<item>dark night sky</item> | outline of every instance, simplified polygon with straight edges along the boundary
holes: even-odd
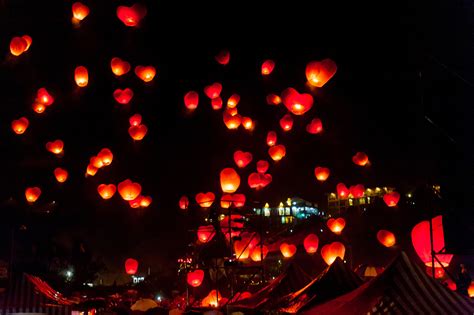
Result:
[[[473,165],[472,86],[453,75],[451,70],[473,83],[473,5],[461,0],[423,3],[379,2],[375,5],[355,2],[348,5],[340,1],[293,1],[283,4],[267,1],[249,4],[239,1],[218,2],[208,1],[168,4],[161,1],[147,1],[148,13],[139,29],[127,28],[116,17],[115,8],[130,1],[83,2],[91,7],[91,13],[76,30],[71,24],[71,3],[62,1],[0,1],[0,44],[3,56],[0,66],[2,100],[0,108],[0,146],[2,166],[1,196],[3,256],[8,248],[8,229],[14,224],[27,223],[34,238],[84,239],[90,248],[121,268],[122,260],[128,256],[167,261],[184,251],[186,230],[193,226],[190,218],[177,213],[177,201],[181,195],[207,191],[219,192],[218,173],[223,167],[232,166],[232,153],[238,149],[253,152],[254,159],[267,158],[265,136],[269,129],[279,130],[278,121],[285,113],[284,107],[277,108],[266,105],[264,96],[271,92],[279,93],[288,86],[305,91],[304,69],[307,61],[331,58],[338,64],[338,73],[324,88],[315,92],[315,107],[307,114],[296,118],[294,131],[279,138],[287,147],[287,158],[270,168],[274,182],[261,192],[253,193],[245,185],[241,190],[253,200],[274,202],[296,195],[319,203],[340,180],[348,184],[391,185],[403,190],[419,184],[441,182],[453,187],[463,173],[465,186]],[[242,96],[238,112],[256,119],[257,127],[251,135],[245,131],[229,132],[224,126],[221,113],[212,110],[202,91],[203,87],[215,81],[222,82],[224,99],[236,92]],[[117,197],[107,202],[100,199],[96,191],[97,185],[104,182],[117,183],[127,178],[140,182],[144,193],[153,197],[153,205],[140,215]],[[110,71],[110,59],[115,56],[128,60],[132,66],[150,64],[157,68],[157,76],[151,84],[144,84],[131,73],[117,80]],[[89,158],[105,146],[114,152],[114,163],[90,179],[83,176]],[[23,199],[24,187],[41,185],[43,194],[34,209],[41,208],[54,200],[57,205],[53,215],[35,215]],[[36,115],[30,108],[38,87],[47,87],[56,98],[55,104],[43,115]],[[128,117],[139,112],[150,130],[143,142],[133,143],[128,134]],[[16,59],[9,57],[8,46],[11,37],[29,33],[33,39],[32,50]],[[200,105],[194,114],[186,114],[182,100],[184,93],[192,89],[200,92]],[[136,94],[130,106],[119,106],[112,98],[113,89],[131,87]],[[89,87],[80,90],[74,85],[73,72],[76,65],[86,65],[90,74]],[[314,180],[313,169],[318,164],[329,165],[334,175],[323,187]],[[321,117],[325,126],[324,136],[309,136],[303,127],[314,116]],[[13,135],[9,122],[25,114],[30,120],[29,130],[22,136]],[[58,159],[44,149],[45,142],[61,138],[65,143],[65,156]],[[366,151],[373,164],[368,170],[356,169],[350,160],[356,151]],[[260,63],[267,58],[276,60],[276,71],[268,78],[262,78],[259,72]],[[70,180],[61,186],[55,182],[52,172],[58,165],[70,170]],[[223,47],[231,51],[230,65],[223,67],[215,62],[214,57]],[[438,127],[431,125],[424,116],[429,117]],[[419,79],[419,70],[423,70],[423,83]],[[454,145],[446,135],[456,140]]]

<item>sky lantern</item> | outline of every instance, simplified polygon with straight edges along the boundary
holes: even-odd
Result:
[[[333,77],[337,70],[337,66],[333,60],[329,59],[325,59],[321,61],[313,61],[308,63],[306,67],[306,77],[310,85],[317,87],[322,87]]]
[[[229,130],[234,130],[238,128],[240,126],[241,122],[241,117],[239,114],[235,115],[233,115],[229,114],[227,110],[223,112],[223,119],[224,123]]]
[[[468,288],[468,294],[470,298],[474,298],[474,282],[471,282],[470,286]]]
[[[291,130],[293,126],[293,122],[294,122],[292,117],[290,114],[286,114],[280,119],[279,124],[280,122],[280,127],[285,131],[289,131]]]
[[[363,166],[367,165],[369,162],[368,155],[363,152],[357,152],[352,158],[352,160],[356,165]]]
[[[135,67],[135,73],[141,80],[145,82],[149,82],[153,80],[156,74],[156,69],[152,66],[140,66],[140,65]]]
[[[341,234],[341,233],[344,228],[346,224],[345,220],[341,217],[342,218],[336,218],[338,219],[331,218],[327,221],[327,225],[330,230],[334,233],[338,235]]]
[[[411,233],[412,243],[416,252],[425,265],[431,267],[432,264],[430,233],[430,225],[429,221],[422,221],[413,228]],[[433,250],[438,253],[445,248],[443,224],[442,221],[442,216],[437,216],[432,219],[433,246]],[[436,257],[444,267],[448,267],[453,255],[451,254],[436,254]],[[435,258],[435,267],[441,267],[438,261]]]
[[[314,171],[316,179],[319,181],[323,182],[326,181],[330,174],[330,172],[329,168],[319,166],[317,167],[316,167]]]
[[[267,186],[272,182],[272,178],[271,174],[253,173],[251,173],[248,178],[248,184],[250,188],[258,190],[263,188]]]
[[[56,141],[48,142],[46,144],[46,149],[50,152],[57,155],[62,153],[63,151],[64,145],[63,141],[59,140],[54,140]]]
[[[46,89],[47,88],[39,88],[37,92],[36,98],[35,101],[44,105],[45,106],[49,106],[53,104],[54,103],[54,99],[51,95]]]
[[[84,19],[89,15],[90,11],[89,7],[80,2],[74,2],[72,6],[73,19],[73,23],[78,23]]]
[[[119,6],[116,11],[117,16],[126,26],[133,27],[137,26],[140,22],[146,15],[147,11],[146,7],[142,5],[137,3],[138,4],[135,4],[130,7],[123,6]]]
[[[306,131],[311,134],[317,134],[323,131],[323,127],[322,122],[319,118],[315,118],[311,120],[311,121],[306,127]]]
[[[11,127],[14,132],[19,135],[23,134],[27,129],[29,125],[29,121],[26,117],[22,117],[17,120],[13,120],[11,124]]]
[[[125,88],[124,90],[118,89],[115,90],[113,94],[114,99],[120,104],[124,105],[129,103],[131,99],[132,99],[134,95],[133,90],[132,90],[129,88]]]
[[[260,242],[260,237],[255,233],[244,232],[239,236],[241,236],[241,240],[236,240],[234,243],[234,251],[237,259],[240,260],[244,260],[250,257],[250,253]]]
[[[238,113],[238,109],[236,107],[232,108],[228,108],[228,106],[225,111],[227,113],[231,116],[236,116]]]
[[[111,69],[115,76],[121,76],[129,72],[131,68],[131,67],[130,63],[121,59],[117,57],[113,57],[111,61]]]
[[[244,129],[248,130],[252,130],[254,126],[253,121],[250,117],[242,117],[242,125],[244,128]]]
[[[365,192],[365,188],[364,185],[360,184],[356,184],[358,185],[350,186],[349,191],[350,189],[350,196],[351,194],[353,198],[361,198],[363,197]]]
[[[233,155],[234,161],[239,168],[245,168],[252,160],[252,155],[250,152],[246,152],[239,150],[237,151],[235,151]]]
[[[226,65],[229,63],[230,59],[230,53],[228,50],[224,49],[225,50],[221,50],[215,57],[216,61],[220,64],[222,65]]]
[[[387,247],[391,247],[396,244],[396,239],[395,235],[391,232],[387,230],[379,230],[377,233],[377,239],[383,246]]]
[[[178,204],[180,209],[182,210],[186,210],[189,206],[189,200],[187,196],[182,196],[179,201]]]
[[[233,199],[231,194],[224,194],[221,196],[221,200],[220,202],[221,208],[226,209],[231,207]]]
[[[398,203],[400,198],[400,194],[398,192],[394,191],[392,192],[386,193],[383,197],[384,202],[385,202],[388,207],[393,207],[397,206]]]
[[[213,98],[211,101],[211,106],[213,110],[220,110],[222,108],[223,102],[222,98],[219,96],[220,97]]]
[[[96,156],[92,156],[90,159],[90,164],[94,166],[94,167],[99,169],[103,167],[104,165],[102,160]]]
[[[208,98],[213,99],[219,97],[222,90],[222,86],[220,83],[216,82],[212,84],[205,87],[204,90],[205,93]]]
[[[238,94],[232,94],[229,98],[227,102],[227,107],[230,108],[235,108],[237,106],[240,101],[240,95]]]
[[[206,243],[212,240],[215,235],[215,229],[213,225],[207,225],[205,226],[199,226],[197,232],[197,236],[198,240],[202,243]]]
[[[99,168],[97,168],[91,164],[88,164],[86,171],[86,177],[89,176],[95,176],[96,172],[97,174],[98,169]]]
[[[240,184],[240,177],[238,173],[232,168],[224,168],[220,173],[220,178],[221,188],[223,192],[228,193],[233,193],[239,188]]]
[[[275,161],[280,161],[286,154],[286,149],[284,145],[280,144],[281,145],[276,145],[269,148],[268,152],[271,158]]]
[[[98,192],[101,197],[106,200],[112,198],[116,192],[116,186],[113,184],[100,184],[97,189]]]
[[[152,202],[152,197],[150,196],[142,196],[140,200],[139,204],[141,208],[147,208]]]
[[[194,287],[198,287],[202,284],[204,277],[204,271],[200,269],[197,269],[193,271],[187,273],[187,282],[190,286]]]
[[[286,243],[282,243],[280,246],[280,250],[282,254],[285,258],[290,258],[296,253],[297,249],[295,245]]]
[[[275,65],[275,63],[273,60],[267,59],[269,60],[266,60],[262,63],[261,70],[262,75],[267,76],[265,75],[270,75],[274,69]]]
[[[140,208],[140,203],[142,199],[142,196],[141,195],[139,196],[133,200],[130,200],[129,202],[129,206],[134,209]]]
[[[233,194],[232,197],[232,205],[236,208],[240,208],[244,206],[246,201],[246,196],[243,194]]]
[[[25,51],[25,52],[28,51],[28,50],[30,47],[32,43],[32,39],[31,36],[27,35],[23,35],[22,38],[26,41],[27,45]]]
[[[345,245],[339,242],[332,242],[334,243],[324,245],[321,249],[321,255],[326,264],[330,265],[334,262],[337,257],[344,259],[345,251]]]
[[[221,293],[216,290],[211,290],[209,294],[201,301],[201,306],[204,307],[218,307],[222,299],[222,297]]]
[[[68,177],[68,174],[67,170],[57,167],[54,171],[54,175],[56,179],[59,183],[62,183],[66,181]]]
[[[190,91],[185,94],[184,99],[185,107],[189,110],[194,110],[198,107],[199,99],[199,95],[197,92],[193,91]]]
[[[338,183],[336,187],[337,194],[340,199],[344,199],[348,198],[348,197],[350,193],[349,189],[342,183]]]
[[[142,120],[142,116],[139,114],[134,114],[129,118],[129,122],[130,126],[139,126],[141,124]]]
[[[215,199],[215,197],[214,193],[210,192],[206,192],[208,193],[198,193],[195,198],[196,201],[201,208],[207,208],[211,207]]]
[[[271,93],[266,96],[266,100],[267,104],[272,105],[277,105],[281,104],[282,100],[278,95]]]
[[[46,110],[46,106],[40,103],[34,103],[32,107],[33,107],[33,109],[36,113],[41,114]]]
[[[89,77],[87,68],[83,66],[77,66],[75,70],[75,81],[78,87],[86,87],[88,84]]]
[[[29,46],[28,42],[22,37],[13,37],[10,42],[10,51],[12,55],[17,56],[21,55],[22,53],[26,51]]]
[[[284,104],[290,112],[296,115],[302,115],[311,109],[313,105],[313,95],[306,93],[299,93],[293,88],[287,88],[281,93],[281,98]]]
[[[265,160],[261,160],[257,162],[257,172],[260,173],[266,173],[269,167],[269,163]]]
[[[111,164],[113,160],[113,154],[110,149],[106,148],[103,148],[99,153],[97,156],[102,162],[103,166],[107,166]]]
[[[277,135],[275,131],[270,131],[267,133],[266,142],[268,146],[274,146],[277,142]]]
[[[137,126],[130,126],[128,132],[132,139],[136,141],[140,141],[146,136],[148,129],[146,125],[142,124],[141,124]]]
[[[139,183],[135,183],[128,179],[118,184],[118,189],[119,193],[124,200],[127,201],[133,200],[139,196],[141,192],[141,186]]]
[[[138,266],[139,264],[137,260],[132,258],[128,258],[125,262],[125,270],[127,274],[132,275],[136,274],[136,273],[138,270]]]
[[[25,191],[25,195],[26,199],[29,203],[33,203],[37,201],[37,200],[40,196],[42,192],[40,188],[38,187],[27,187]]]
[[[255,262],[259,262],[262,261],[262,256],[264,260],[265,259],[269,251],[267,246],[266,245],[260,246],[262,245],[257,245],[251,250],[250,255],[251,260]]]
[[[319,243],[319,239],[317,235],[313,234],[308,234],[305,238],[303,243],[305,249],[308,254],[313,254],[317,251]]]

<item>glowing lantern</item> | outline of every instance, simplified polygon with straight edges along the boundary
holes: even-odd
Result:
[[[146,126],[147,125],[142,124],[141,125],[129,127],[129,131],[128,129],[129,134],[133,140],[138,141],[142,140],[146,135],[148,130]]]
[[[240,100],[240,95],[236,94],[234,94],[230,96],[227,102],[227,107],[230,108],[235,108],[238,104]]]
[[[97,156],[97,158],[101,161],[103,166],[107,166],[111,164],[113,160],[113,154],[110,149],[106,148],[103,148],[99,153]]]
[[[227,209],[228,207],[229,209],[232,204],[233,199],[231,194],[226,194],[222,195],[220,203],[221,207],[222,208]]]
[[[348,197],[350,193],[349,189],[342,183],[338,183],[336,187],[337,193],[340,199],[344,199]]]
[[[280,120],[280,127],[285,131],[289,131],[292,129],[293,125],[293,119],[291,115],[289,114],[285,114]]]
[[[37,92],[36,99],[35,101],[45,106],[49,106],[53,104],[54,103],[54,99],[45,88],[39,88]]]
[[[119,103],[124,105],[129,103],[131,99],[132,99],[134,94],[132,90],[129,88],[127,88],[123,90],[119,89],[116,89],[113,94],[114,99]]]
[[[80,2],[76,2],[72,4],[73,22],[77,22],[81,21],[87,17],[90,12],[89,7]]]
[[[215,110],[220,110],[222,107],[223,102],[221,97],[217,97],[211,100],[211,105],[214,111]]]
[[[153,80],[156,74],[156,69],[152,66],[136,66],[135,69],[135,73],[141,80],[145,82],[149,82]]]
[[[257,172],[262,174],[266,172],[267,171],[269,167],[269,163],[268,162],[264,160],[261,160],[257,162]]]
[[[391,247],[396,244],[396,239],[395,235],[391,232],[387,230],[379,230],[377,233],[377,239],[383,246],[387,247]]]
[[[24,133],[28,127],[29,125],[29,121],[26,117],[22,117],[17,120],[13,120],[11,124],[12,129],[15,133],[20,135]]]
[[[312,254],[316,253],[317,250],[319,245],[319,239],[317,235],[313,234],[309,234],[305,237],[304,242],[304,247],[306,251],[308,254]]]
[[[220,173],[220,178],[221,188],[223,192],[228,193],[233,193],[237,190],[240,185],[240,177],[236,171],[232,168],[224,168]]]
[[[91,164],[90,163],[87,167],[86,172],[86,176],[95,176],[96,172],[97,174],[98,169],[99,168],[97,168]]]
[[[221,294],[217,291],[216,290],[212,290],[201,302],[201,306],[204,307],[218,307],[220,302],[221,302],[222,298]]]
[[[133,27],[138,25],[142,19],[146,16],[147,12],[146,7],[142,5],[138,4],[135,4],[130,7],[122,6],[118,7],[116,12],[117,16],[126,26]]]
[[[261,71],[262,75],[267,75],[271,74],[274,69],[275,65],[275,62],[272,60],[265,60],[262,65],[261,67]]]
[[[242,228],[244,227],[243,218],[241,215],[233,215],[235,214],[231,215],[229,220],[229,215],[226,216],[219,222],[222,233],[227,237],[225,238],[229,241],[230,239],[230,233],[232,237],[235,237],[240,236]]]
[[[199,95],[197,92],[193,91],[190,91],[185,94],[184,99],[185,107],[189,110],[194,110],[197,108],[199,101]]]
[[[353,198],[362,198],[364,195],[365,189],[363,185],[361,184],[356,184],[358,185],[350,186],[349,191],[350,189],[350,196],[351,194]]]
[[[357,152],[352,158],[352,160],[356,165],[363,166],[367,165],[369,162],[368,156],[363,152]]]
[[[215,58],[218,63],[222,65],[226,65],[229,63],[230,59],[230,52],[227,50],[222,50],[217,54]]]
[[[272,105],[278,105],[282,102],[281,97],[275,94],[269,94],[266,96],[266,100],[267,104]]]
[[[295,254],[297,250],[296,246],[292,244],[282,243],[280,246],[280,250],[282,254],[285,258],[290,258]]]
[[[103,167],[104,165],[101,159],[96,156],[94,156],[90,158],[90,165],[94,166],[95,168],[99,168],[98,169]]]
[[[76,84],[80,87],[86,87],[88,84],[89,77],[87,68],[83,66],[77,66],[75,70],[75,80]]]
[[[36,113],[40,114],[44,112],[46,108],[45,105],[44,105],[40,103],[34,103],[33,105],[33,109]]]
[[[28,51],[28,50],[30,47],[32,43],[32,38],[28,35],[23,35],[22,38],[26,41],[27,45],[25,51],[25,52]]]
[[[195,198],[195,199],[199,206],[203,208],[207,208],[211,207],[215,199],[215,197],[214,193],[210,192],[206,193],[198,193]]]
[[[206,96],[212,99],[219,97],[222,90],[222,86],[221,84],[216,82],[204,88],[204,93],[205,91]]]
[[[239,150],[235,152],[234,153],[233,157],[236,164],[239,168],[245,168],[252,160],[252,154],[249,152],[244,152]]]
[[[253,122],[251,118],[249,117],[243,117],[242,120],[242,124],[244,128],[244,129],[248,130],[252,130],[254,125],[253,126]]]
[[[270,184],[272,180],[272,178],[271,174],[253,173],[251,173],[248,178],[248,184],[250,188],[258,190],[263,188]]]
[[[142,196],[142,198],[140,200],[139,204],[141,208],[147,208],[152,202],[152,197],[150,196]]]
[[[274,146],[277,142],[277,135],[275,131],[270,131],[267,133],[266,142],[268,146]]]
[[[315,118],[311,120],[311,121],[306,127],[306,131],[311,134],[317,134],[321,132],[322,132],[323,128],[321,120],[319,118]]]
[[[116,186],[113,184],[100,184],[97,189],[98,192],[101,197],[106,200],[112,198],[116,192]]]
[[[250,257],[252,261],[257,262],[262,261],[262,258],[265,259],[269,251],[267,246],[263,245],[264,246],[258,245],[252,249],[250,253]]]
[[[139,196],[133,200],[129,201],[129,204],[131,208],[135,209],[140,208],[140,203],[142,199],[142,196]]]
[[[33,203],[37,201],[37,200],[40,196],[42,192],[40,188],[38,187],[30,187],[25,190],[25,195],[26,199],[29,203]]]
[[[445,272],[443,268],[441,267],[435,267],[434,273],[435,279],[439,279],[444,278],[445,274]],[[427,266],[425,269],[427,274],[430,276],[434,275],[433,274],[433,272],[432,268]]]
[[[212,240],[215,235],[215,229],[213,225],[207,225],[205,226],[200,226],[198,229],[197,234],[198,240],[202,243],[206,243]]]
[[[135,114],[129,118],[130,127],[131,126],[139,126],[141,124],[142,120],[142,116],[139,114]]]
[[[63,151],[64,145],[63,141],[59,140],[55,140],[55,141],[46,143],[46,149],[50,152],[54,154],[61,154]]]
[[[314,173],[315,171],[315,176],[317,180],[322,182],[326,181],[330,174],[330,172],[329,168],[323,167],[316,167]]]
[[[239,208],[244,206],[246,201],[246,196],[243,194],[235,194],[233,195],[232,196],[232,203],[234,207]]]
[[[470,286],[468,288],[468,294],[470,298],[474,298],[474,282],[471,282]]]
[[[268,152],[271,158],[275,161],[280,161],[286,154],[286,149],[284,145],[276,145],[271,147],[270,147]]]
[[[54,170],[54,174],[56,179],[59,183],[62,183],[66,181],[68,177],[68,173],[67,170],[61,168],[57,168]]]
[[[224,123],[229,130],[233,130],[238,128],[240,126],[241,122],[241,116],[237,114],[238,115],[233,115],[229,114],[227,110],[223,113],[223,119]]]
[[[118,189],[119,193],[124,200],[127,201],[133,200],[137,198],[140,194],[142,189],[140,184],[139,183],[135,183],[128,179],[118,184]]]
[[[21,55],[21,54],[27,50],[28,44],[28,43],[24,38],[20,37],[13,37],[10,43],[10,51],[12,55],[17,56]]]
[[[334,262],[337,257],[344,259],[345,251],[345,245],[339,242],[332,242],[334,243],[324,245],[321,249],[321,255],[326,264],[330,265]]]
[[[132,275],[136,274],[136,273],[138,270],[138,265],[139,265],[137,260],[132,258],[128,258],[125,262],[125,270],[127,274]]]
[[[400,198],[400,194],[398,192],[394,191],[393,192],[387,193],[383,196],[383,199],[387,206],[390,207],[395,207],[398,203]]]
[[[179,201],[178,204],[179,204],[179,208],[182,210],[186,210],[188,208],[189,204],[189,200],[187,196],[182,196]]]
[[[249,258],[250,254],[251,251],[259,244],[260,240],[259,236],[255,233],[251,233],[245,232],[241,234],[241,240],[236,240],[234,243],[234,251],[236,256],[238,260],[245,260],[245,259]]]
[[[337,66],[333,60],[329,59],[325,59],[321,61],[313,61],[308,63],[306,67],[306,77],[310,85],[317,87],[322,87],[333,77],[337,70]]]
[[[327,221],[327,225],[330,230],[334,233],[339,235],[340,234],[344,228],[346,223],[344,219],[345,218],[338,218],[336,219],[332,218]]]
[[[311,94],[304,93],[300,94],[295,89],[291,88],[287,88],[282,92],[281,97],[284,104],[290,112],[296,115],[302,115],[311,109],[313,105],[313,98]]]
[[[442,284],[445,284],[449,290],[450,289],[452,291],[456,291],[457,289],[456,283],[452,280],[449,278]],[[469,290],[468,288],[468,292],[469,294]],[[470,297],[474,297],[474,295],[472,296]],[[471,286],[472,288],[472,283]]]
[[[430,233],[430,225],[429,221],[422,221],[413,228],[411,233],[412,243],[416,252],[425,265],[431,267],[432,264]],[[434,252],[439,253],[445,248],[444,237],[444,233],[442,220],[442,216],[437,216],[432,219],[433,248]],[[453,255],[449,254],[436,254],[435,267],[440,267],[439,260],[444,267],[448,267]]]
[[[238,109],[236,108],[226,108],[225,112],[229,114],[231,116],[236,116],[238,113]]]
[[[113,73],[117,76],[121,76],[129,72],[131,68],[131,67],[130,63],[121,59],[117,57],[113,57],[111,61],[111,68]]]
[[[187,277],[187,282],[190,286],[195,287],[199,287],[202,283],[205,275],[203,270],[197,269],[191,272],[188,272]]]

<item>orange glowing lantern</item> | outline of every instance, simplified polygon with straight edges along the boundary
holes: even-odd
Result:
[[[22,117],[17,120],[13,120],[11,124],[11,127],[14,132],[19,135],[23,134],[27,129],[29,125],[29,121],[26,117]]]
[[[27,41],[22,37],[14,37],[10,42],[10,51],[12,55],[17,56],[21,55],[22,53],[26,51],[28,46],[29,46]]]
[[[261,67],[261,71],[262,75],[267,75],[271,74],[274,69],[275,65],[275,62],[272,60],[265,60],[262,65]]]
[[[150,196],[142,196],[141,200],[140,198],[140,202],[139,204],[141,208],[147,208],[152,202],[152,197]]]
[[[220,110],[222,108],[223,102],[222,98],[221,97],[217,97],[211,100],[211,105],[214,111],[215,110]]]
[[[230,96],[227,102],[227,107],[230,108],[235,108],[238,104],[240,100],[240,95],[238,94],[234,94]]]
[[[129,118],[130,127],[131,126],[139,126],[141,124],[142,120],[142,116],[139,114],[135,114]]]
[[[240,208],[244,206],[246,201],[246,196],[243,194],[233,194],[232,197],[232,205],[236,208]]]
[[[308,254],[312,254],[316,253],[317,250],[319,245],[319,239],[317,235],[313,234],[309,234],[305,237],[304,242],[304,247],[306,251]]]
[[[94,166],[94,167],[99,169],[103,167],[104,165],[101,159],[96,156],[94,156],[90,158],[90,165]]]
[[[270,131],[267,133],[266,142],[268,146],[274,146],[277,142],[277,135],[275,131]]]
[[[201,306],[204,307],[218,307],[221,302],[222,298],[223,299],[221,294],[216,290],[212,290],[201,302]]]
[[[199,99],[199,95],[197,92],[193,91],[190,91],[185,94],[184,99],[185,107],[189,110],[194,110],[198,107]]]
[[[250,252],[250,256],[251,260],[255,262],[259,262],[263,260],[261,259],[265,259],[269,251],[267,246],[263,245],[264,246],[258,245],[256,245]]]
[[[100,184],[97,189],[98,192],[101,197],[106,200],[112,198],[116,192],[116,186],[113,184]]]
[[[214,193],[210,192],[206,193],[198,193],[195,198],[195,199],[199,206],[203,208],[207,208],[211,207],[215,199],[215,197]]]
[[[113,94],[114,99],[120,104],[122,104],[124,105],[129,103],[133,97],[134,93],[132,92],[134,91],[129,88],[127,88],[123,90],[119,89],[116,89]]]
[[[306,77],[310,85],[317,87],[322,87],[333,77],[337,70],[337,66],[333,60],[329,59],[325,59],[321,61],[313,61],[308,63],[306,67]]]
[[[66,181],[68,177],[68,173],[67,170],[57,167],[54,171],[54,173],[56,180],[60,183],[62,183]]]
[[[117,57],[113,57],[111,61],[111,68],[113,73],[117,76],[121,76],[129,72],[131,68],[131,67],[130,63],[121,59]]]
[[[237,190],[240,185],[240,177],[236,171],[232,168],[224,168],[220,173],[220,178],[221,188],[223,192],[228,193],[233,193]]]
[[[313,105],[313,98],[311,94],[304,93],[300,94],[293,88],[287,88],[282,92],[281,97],[284,104],[290,112],[296,115],[302,115],[311,109]]]
[[[319,118],[315,118],[311,120],[311,121],[306,127],[306,131],[311,134],[317,134],[321,132],[322,132],[323,128],[322,122]]]
[[[224,123],[229,130],[233,130],[237,129],[240,126],[241,122],[241,117],[239,114],[233,115],[231,115],[226,109],[223,114],[223,119]]]
[[[395,235],[391,232],[387,230],[379,230],[377,233],[377,239],[383,246],[387,247],[391,247],[396,244],[396,239]]]
[[[42,114],[45,110],[46,109],[45,105],[44,105],[40,103],[34,103],[33,106],[32,105],[34,111],[39,114]]]
[[[397,206],[398,203],[400,198],[400,194],[398,192],[394,191],[393,192],[387,193],[383,196],[383,199],[387,206],[389,207],[393,207]]]
[[[336,187],[337,194],[341,200],[342,199],[348,198],[348,197],[350,193],[349,189],[342,183],[338,183]]]
[[[78,87],[86,87],[88,84],[89,77],[87,68],[83,66],[77,66],[75,70],[75,81]]]
[[[36,98],[35,101],[45,106],[49,106],[53,104],[54,103],[54,99],[45,88],[39,88],[37,92]]]
[[[226,108],[225,112],[229,114],[230,116],[234,116],[238,114],[238,109],[236,108]]]
[[[124,200],[127,201],[133,200],[137,198],[140,194],[142,189],[140,184],[139,183],[135,183],[128,179],[118,184],[118,189],[119,193]]]
[[[242,124],[244,128],[244,129],[248,130],[252,130],[254,125],[252,119],[249,117],[242,117]]]
[[[188,272],[187,277],[187,282],[190,286],[194,287],[198,287],[202,284],[204,277],[204,271],[200,269],[197,269],[191,272]]]
[[[225,50],[221,50],[215,57],[215,58],[218,63],[222,65],[226,65],[229,63],[230,59],[230,53],[229,51],[224,49]]]
[[[182,196],[179,201],[178,204],[180,209],[182,210],[186,210],[188,208],[189,204],[189,200],[187,196]]]
[[[137,126],[130,126],[128,132],[132,139],[136,141],[140,141],[146,136],[148,129],[146,125],[142,124],[141,124]]]
[[[280,246],[280,250],[282,254],[285,258],[290,258],[296,253],[297,249],[297,247],[296,246],[292,244],[282,243]]]
[[[267,104],[272,105],[277,105],[281,104],[282,100],[281,100],[280,96],[279,96],[275,94],[269,94],[266,96],[266,100]]]
[[[471,282],[470,286],[468,288],[468,294],[470,298],[474,298],[474,282]]]
[[[292,116],[289,114],[285,114],[280,120],[280,127],[285,131],[289,131],[291,130],[293,126],[293,121],[294,123]]]
[[[38,187],[28,187],[25,191],[25,195],[26,199],[29,203],[33,203],[37,201],[37,200],[40,196],[42,192],[40,188]]]
[[[97,174],[98,169],[99,168],[97,168],[91,164],[90,163],[87,167],[86,172],[86,177],[89,176],[95,176],[96,172]]]
[[[362,198],[364,195],[365,190],[364,185],[360,184],[356,184],[358,185],[350,186],[349,190],[350,192],[350,196],[351,194],[353,198]]]
[[[103,165],[103,166],[107,166],[111,164],[113,160],[113,154],[110,149],[106,148],[103,148],[99,153],[97,156],[101,161]]]
[[[142,196],[139,196],[133,200],[129,201],[129,204],[131,208],[135,209],[140,208],[140,204],[142,199]]]
[[[139,264],[137,260],[132,258],[128,258],[125,262],[125,270],[127,274],[132,275],[137,274],[135,273],[139,270],[138,269]]]
[[[268,152],[271,158],[275,161],[280,161],[286,154],[286,149],[284,145],[280,144],[281,145],[276,145],[269,148]]]
[[[135,69],[135,73],[141,80],[145,82],[149,82],[153,80],[156,74],[156,69],[152,66],[136,66]]]
[[[369,162],[368,156],[363,152],[357,152],[352,158],[352,160],[356,165],[363,166],[367,165]]]
[[[202,243],[206,243],[212,240],[215,235],[215,229],[213,225],[207,225],[205,226],[199,226],[198,229],[197,234],[198,240]]]
[[[269,164],[268,162],[264,160],[261,160],[257,162],[257,172],[260,173],[265,173],[268,169],[269,168]]]
[[[435,277],[435,279],[440,279],[445,277],[445,272],[443,268],[441,267],[435,267],[434,273]],[[432,268],[430,267],[426,267],[426,273],[430,276],[432,276],[433,272]]]
[[[272,178],[271,174],[253,173],[251,173],[248,178],[248,184],[250,188],[258,190],[263,188],[267,186],[272,182]]]
[[[116,12],[117,16],[126,26],[133,27],[137,26],[140,22],[146,15],[147,11],[146,7],[140,4],[135,4],[130,7],[122,6],[118,7]]]
[[[233,199],[231,194],[225,194],[223,195],[222,195],[220,203],[221,207],[222,208],[226,209],[231,207]]]
[[[330,265],[334,262],[337,257],[344,259],[345,251],[345,245],[339,242],[332,242],[334,243],[324,245],[321,249],[321,255],[326,264]]]
[[[250,252],[259,244],[260,240],[258,234],[254,233],[245,232],[241,234],[241,240],[236,240],[234,243],[234,251],[236,256],[238,260],[244,260],[250,257]]]
[[[211,99],[213,99],[219,97],[222,90],[222,86],[220,83],[216,82],[204,88],[205,95]]]
[[[341,217],[342,218],[336,218],[338,219],[331,218],[327,221],[327,225],[330,230],[334,233],[338,235],[341,234],[341,233],[344,228],[346,224],[345,220]]]
[[[239,150],[235,152],[234,151],[233,159],[234,157],[234,161],[239,168],[245,168],[252,160],[252,154],[249,152],[244,152]]]
[[[80,2],[76,2],[72,4],[73,22],[77,22],[81,21],[87,17],[89,15],[90,11],[89,7]]]
[[[315,176],[317,180],[322,182],[326,181],[330,174],[330,172],[329,168],[323,167],[318,167],[320,166],[316,167],[314,173],[315,171]]]
[[[50,152],[57,155],[62,153],[63,151],[64,145],[63,141],[59,140],[54,140],[56,141],[48,142],[46,144],[46,149]]]
[[[23,35],[22,38],[26,41],[27,45],[25,51],[25,52],[28,51],[28,50],[30,47],[32,43],[32,38],[28,35]]]

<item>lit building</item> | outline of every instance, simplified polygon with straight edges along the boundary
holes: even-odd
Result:
[[[364,207],[375,203],[379,200],[382,200],[385,194],[394,190],[394,188],[388,187],[378,187],[374,188],[366,188],[363,196],[359,198],[354,198],[350,193],[347,198],[339,198],[337,194],[333,192],[327,195],[328,208],[328,212],[332,214],[336,212],[339,212],[353,206],[360,206]]]
[[[270,207],[268,203],[265,204],[263,208],[254,208],[253,210],[256,215],[262,215],[269,218],[272,222],[280,224],[285,224],[294,223],[298,220],[303,220],[311,216],[324,216],[324,213],[319,210],[317,204],[311,203],[300,198],[288,198],[285,202],[281,202],[275,207]]]

